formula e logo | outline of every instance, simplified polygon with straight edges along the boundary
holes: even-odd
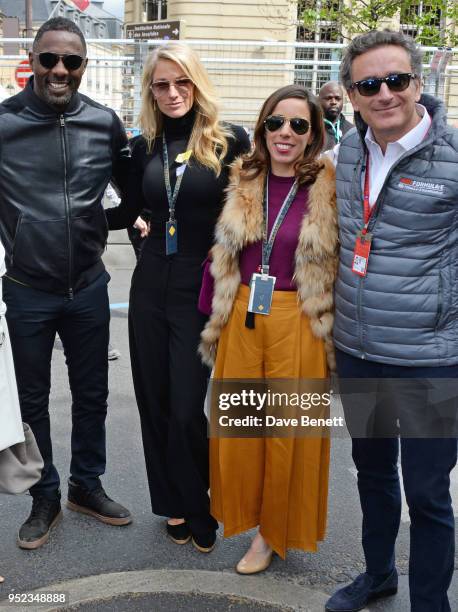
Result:
[[[414,180],[406,177],[401,177],[398,184],[398,188],[405,190],[419,193],[432,194],[445,194],[445,185],[437,183]]]

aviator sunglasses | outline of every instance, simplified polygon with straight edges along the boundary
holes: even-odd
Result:
[[[182,96],[186,96],[193,85],[193,81],[187,77],[182,77],[175,80],[169,81],[159,81],[151,83],[150,87],[154,95],[158,98],[168,94],[170,87],[174,86],[177,92]]]
[[[356,88],[362,96],[372,96],[378,94],[383,83],[385,83],[392,92],[401,92],[407,89],[411,80],[419,77],[414,73],[394,73],[396,74],[391,74],[383,78],[370,78],[355,82],[350,85],[351,90]]]
[[[298,117],[289,118],[289,119],[282,115],[270,115],[265,119],[264,124],[266,129],[271,132],[274,132],[278,130],[287,122],[288,122],[292,130],[298,135],[303,135],[307,133],[310,127],[310,123],[306,119]]]
[[[47,69],[52,69],[58,64],[59,60],[62,60],[64,66],[67,70],[71,71],[76,70],[80,68],[85,58],[75,54],[66,54],[62,55],[51,52],[42,52],[34,55],[38,56],[40,64]]]

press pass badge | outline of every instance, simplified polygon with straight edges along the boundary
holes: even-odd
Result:
[[[265,274],[260,274],[254,273],[252,276],[250,286],[250,293],[248,307],[248,312],[266,315],[270,314],[273,295],[276,277]]]
[[[366,276],[369,256],[370,253],[372,236],[370,233],[364,233],[361,230],[358,234],[355,245],[352,268],[352,271],[362,277]]]
[[[171,255],[177,253],[178,248],[177,235],[177,224],[176,220],[170,220],[166,222],[166,255]]]

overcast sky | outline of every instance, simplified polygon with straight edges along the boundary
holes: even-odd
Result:
[[[124,0],[105,0],[103,5],[104,9],[122,19],[124,18]]]

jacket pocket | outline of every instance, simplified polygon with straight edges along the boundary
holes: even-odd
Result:
[[[11,255],[11,266],[14,266],[15,251],[17,240],[17,239],[22,221],[23,217],[23,213],[20,213],[17,222],[15,230],[13,237]]]
[[[78,278],[79,274],[89,269],[99,261],[104,251],[108,235],[108,226],[105,212],[102,207],[97,206],[97,209],[88,211],[84,216],[75,217],[72,221],[72,230],[75,278]]]
[[[44,278],[56,280],[61,282],[68,277],[68,240],[66,222],[65,218],[53,220],[39,221],[31,221],[22,215],[15,232],[12,253],[12,266],[33,278]]]
[[[439,272],[438,280],[437,301],[437,307],[435,323],[436,330],[440,325],[444,308],[443,284],[442,277]]]

